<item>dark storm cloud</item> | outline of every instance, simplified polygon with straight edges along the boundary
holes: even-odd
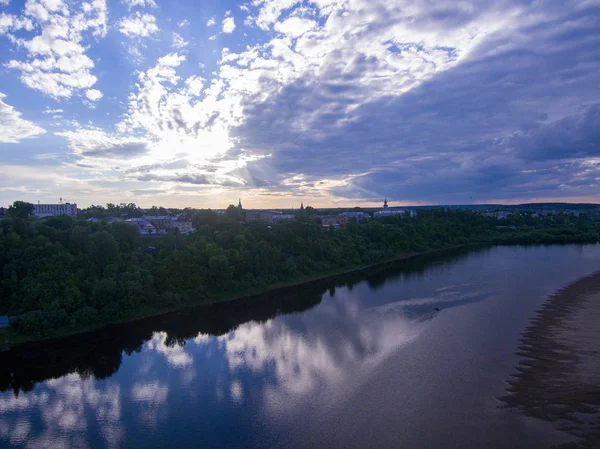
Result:
[[[362,73],[369,70],[370,61],[358,58],[352,71],[344,73],[344,84],[339,84],[339,75],[333,67],[319,76],[308,76],[278,90],[262,103],[248,102],[245,106],[246,121],[232,133],[246,151],[273,155],[269,158],[248,164],[258,170],[275,173],[269,181],[274,185],[287,174],[304,174],[307,180],[330,179],[355,174],[350,187],[337,189],[332,193],[353,198],[378,199],[382,196],[399,200],[449,202],[500,198],[598,194],[598,166],[588,160],[600,157],[600,8],[589,3],[547,1],[523,12],[536,20],[525,20],[518,30],[500,31],[489,37],[463,61],[404,94],[373,98],[358,81]],[[481,13],[482,2],[470,10],[454,12],[438,9],[424,20],[443,22],[446,27],[461,26],[471,15]],[[346,108],[357,93],[365,100],[349,113]]]

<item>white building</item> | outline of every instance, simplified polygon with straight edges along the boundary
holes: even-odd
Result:
[[[376,217],[390,216],[397,215],[403,215],[407,214],[412,217],[416,215],[416,211],[412,210],[404,209],[386,209],[384,210],[375,212],[374,215]]]
[[[34,204],[33,216],[37,218],[43,218],[60,215],[67,215],[73,217],[77,217],[77,204],[65,203],[59,204]]]

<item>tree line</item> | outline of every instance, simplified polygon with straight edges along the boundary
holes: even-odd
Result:
[[[58,216],[40,220],[30,219],[21,204],[14,204],[6,219],[0,221],[0,314],[17,316],[15,332],[34,337],[49,336],[59,332],[83,329],[129,317],[190,303],[199,303],[250,292],[258,292],[281,284],[381,262],[401,255],[472,243],[548,243],[597,242],[600,234],[600,222],[591,219],[561,216],[532,220],[526,217],[513,217],[500,228],[496,219],[468,211],[436,209],[422,210],[414,217],[390,216],[358,222],[353,220],[338,229],[322,227],[312,209],[300,210],[295,219],[278,223],[246,222],[244,210],[230,205],[225,214],[217,214],[210,210],[188,211],[197,232],[188,236],[173,234],[151,238],[138,236],[136,227],[126,223],[90,222],[65,216]]]

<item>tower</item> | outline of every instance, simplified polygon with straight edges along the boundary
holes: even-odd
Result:
[[[242,207],[241,199],[239,199],[238,206],[237,205],[238,209],[240,209],[241,211]]]
[[[387,198],[385,198],[383,206],[383,209],[387,209],[388,207]]]

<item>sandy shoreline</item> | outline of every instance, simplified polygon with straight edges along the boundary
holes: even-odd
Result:
[[[559,447],[566,448],[600,448],[600,271],[571,284],[552,295],[537,313],[521,336],[517,354],[523,358],[515,368],[517,372],[508,380],[507,395],[501,398],[509,407],[514,407],[526,415],[553,422],[556,428],[579,438],[578,442]]]

